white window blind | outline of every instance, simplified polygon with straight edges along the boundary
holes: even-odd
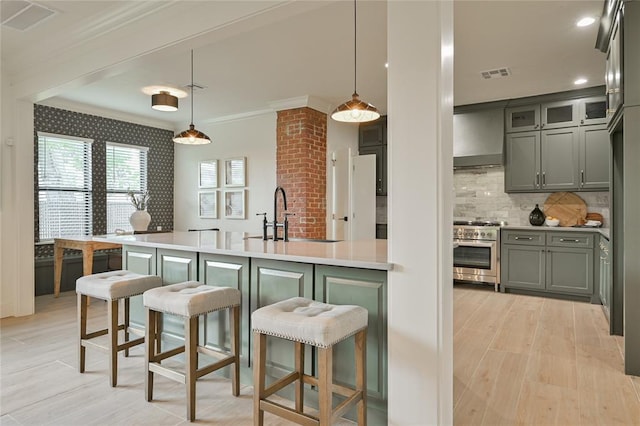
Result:
[[[147,160],[148,148],[130,145],[111,143],[107,143],[106,149],[107,207],[107,233],[113,233],[117,229],[129,231],[133,230],[129,221],[129,217],[135,210],[127,194],[130,190],[138,195],[147,191]]]
[[[91,140],[61,135],[57,135],[38,132],[38,163],[39,241],[48,240],[59,237],[65,237],[81,235],[90,235],[92,231],[92,181]]]

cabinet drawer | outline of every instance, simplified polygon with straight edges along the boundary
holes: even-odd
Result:
[[[511,230],[503,230],[501,235],[502,243],[508,244],[512,244],[529,245],[541,246],[545,245],[545,236],[544,232],[521,231]]]
[[[593,248],[593,235],[591,234],[563,233],[561,232],[547,232],[547,245],[557,247],[570,247],[589,248]]]

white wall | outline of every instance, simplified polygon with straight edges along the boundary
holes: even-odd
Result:
[[[180,231],[192,229],[218,228],[225,231],[235,231],[250,232],[260,236],[262,232],[262,218],[255,213],[267,212],[269,221],[273,218],[273,197],[276,186],[276,125],[277,117],[275,112],[234,121],[221,123],[204,127],[196,126],[212,139],[212,143],[200,146],[185,146],[176,144],[174,155],[175,162],[174,179],[174,229]],[[246,157],[245,219],[224,219],[224,159]],[[209,219],[199,218],[198,199],[198,173],[200,160],[218,159],[218,219]]]
[[[331,157],[333,152],[342,149],[351,148],[352,155],[357,155],[358,151],[358,125],[353,123],[342,123],[332,120],[328,114],[327,123],[327,185],[326,189],[327,199],[327,216],[326,220],[327,226],[327,238],[332,238],[331,232],[333,204],[333,183],[332,164]]]
[[[388,89],[389,235],[389,261],[395,265],[389,274],[388,293],[389,425],[448,425],[453,423],[452,396],[453,345],[452,340],[452,241],[450,235],[452,215],[453,177],[452,150],[453,98],[453,2],[419,2],[389,1],[388,6]]]

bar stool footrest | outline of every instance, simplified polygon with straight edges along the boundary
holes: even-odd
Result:
[[[260,409],[296,423],[305,426],[315,426],[319,425],[319,419],[307,414],[295,412],[295,410],[280,404],[270,401],[264,400],[260,400]]]

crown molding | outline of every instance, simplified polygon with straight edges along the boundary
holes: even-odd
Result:
[[[260,110],[257,110],[217,117],[209,119],[203,120],[199,120],[201,124],[217,124],[242,120],[258,116],[269,114],[273,114],[275,112],[271,109],[264,109]]]

